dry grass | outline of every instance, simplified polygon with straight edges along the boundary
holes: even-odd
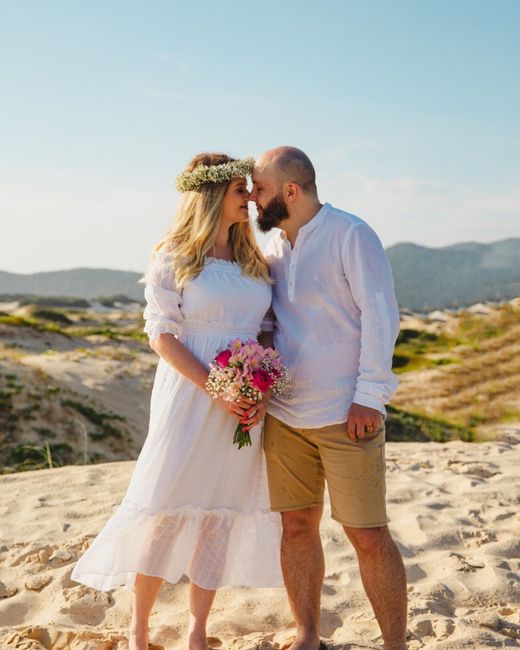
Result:
[[[520,421],[520,309],[506,305],[493,310],[490,314],[477,316],[463,313],[449,321],[444,328],[444,334],[453,343],[449,347],[450,356],[456,361],[450,365],[401,374],[401,385],[394,402],[399,407],[438,417],[443,417],[462,425],[472,427],[510,421]]]

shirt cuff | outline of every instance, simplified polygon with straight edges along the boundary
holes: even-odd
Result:
[[[378,410],[380,412],[386,417],[386,410],[383,402],[379,399],[377,397],[356,391],[352,402],[362,406]]]

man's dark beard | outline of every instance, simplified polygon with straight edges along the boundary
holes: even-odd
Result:
[[[258,215],[257,222],[260,231],[265,232],[269,232],[273,227],[277,227],[281,222],[289,218],[289,213],[285,202],[282,195],[277,195],[266,205],[261,214]]]

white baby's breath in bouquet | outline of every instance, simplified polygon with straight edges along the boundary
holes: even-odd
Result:
[[[233,339],[227,348],[218,353],[210,364],[210,371],[206,386],[209,393],[213,398],[222,398],[226,401],[233,402],[245,397],[257,402],[262,400],[264,395],[269,392],[275,395],[280,395],[288,391],[292,383],[277,351],[272,348],[265,348],[252,338],[247,340]],[[249,432],[245,430],[240,422],[235,431],[233,442],[241,448],[252,444]]]

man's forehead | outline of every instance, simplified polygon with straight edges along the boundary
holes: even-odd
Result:
[[[252,178],[253,182],[264,182],[268,180],[270,175],[268,171],[265,168],[255,165],[254,169],[253,167]]]

